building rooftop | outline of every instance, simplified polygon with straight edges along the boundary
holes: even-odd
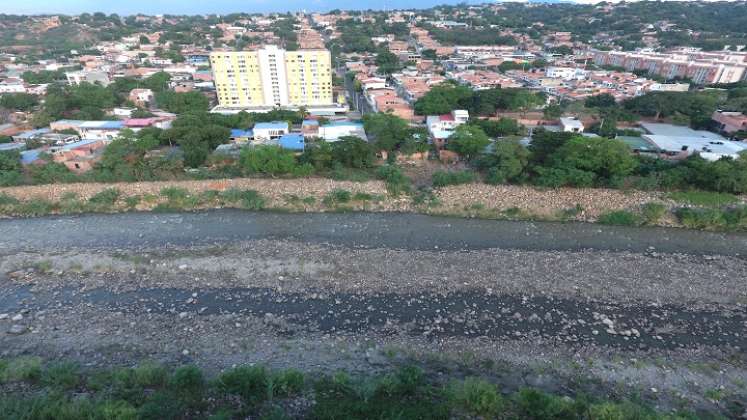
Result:
[[[294,133],[289,133],[291,134],[286,134],[278,138],[278,144],[282,147],[286,149],[295,150],[304,150],[305,142],[304,138],[302,134]]]
[[[111,130],[120,129],[124,127],[124,122],[120,121],[86,121],[80,125],[80,128],[87,129],[94,129]]]
[[[661,123],[650,123],[644,122],[640,124],[646,131],[652,135],[661,136],[675,136],[695,138],[700,138],[718,140],[725,140],[725,138],[718,134],[707,131],[699,130],[694,130],[688,127]]]
[[[254,130],[260,129],[271,130],[275,130],[288,129],[288,123],[284,121],[274,121],[270,122],[259,122],[254,125]]]

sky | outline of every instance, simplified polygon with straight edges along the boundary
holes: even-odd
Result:
[[[202,14],[213,13],[224,14],[234,12],[246,12],[250,13],[279,11],[280,12],[305,10],[312,11],[324,11],[337,8],[344,9],[368,9],[425,8],[440,4],[457,4],[457,0],[306,0],[186,0],[19,0],[0,0],[0,13],[13,14],[37,14],[54,13],[77,14],[85,12],[96,12],[115,13],[126,15],[139,13],[150,14]]]

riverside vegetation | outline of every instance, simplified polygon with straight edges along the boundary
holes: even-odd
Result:
[[[5,419],[159,419],[177,419],[208,418],[213,420],[251,417],[265,419],[307,418],[318,419],[438,419],[461,418],[530,419],[584,419],[607,420],[628,418],[643,419],[695,419],[695,415],[683,412],[660,413],[642,404],[627,400],[621,401],[599,400],[581,395],[560,396],[527,387],[506,395],[488,380],[472,377],[444,382],[431,377],[418,367],[409,365],[373,376],[354,376],[341,371],[310,375],[297,370],[271,370],[261,366],[239,366],[210,377],[194,365],[170,367],[146,361],[132,367],[122,367],[103,370],[84,369],[70,362],[45,362],[35,356],[0,361],[0,411]]]
[[[231,188],[198,190],[176,186],[165,186],[157,193],[127,194],[115,187],[107,187],[86,198],[73,191],[65,191],[55,199],[40,197],[24,198],[0,191],[0,214],[5,216],[34,217],[50,214],[75,214],[95,212],[149,211],[162,212],[188,211],[216,208],[237,208],[255,211],[264,210],[298,212],[323,211],[406,211],[437,215],[504,220],[569,221],[585,221],[624,226],[676,226],[694,229],[717,231],[747,231],[747,209],[738,196],[724,193],[694,192],[680,192],[662,195],[640,204],[632,204],[627,209],[607,209],[596,215],[586,215],[586,209],[580,204],[571,204],[550,214],[531,211],[514,206],[498,207],[478,200],[467,202],[451,199],[449,203],[444,202],[443,194],[448,194],[448,186],[472,183],[474,179],[469,172],[436,172],[433,183],[444,187],[433,189],[413,189],[409,180],[397,167],[386,167],[386,190],[382,194],[338,188],[334,188],[325,193],[283,194],[281,199],[273,200],[254,189]]]

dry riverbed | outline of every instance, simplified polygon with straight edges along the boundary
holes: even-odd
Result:
[[[401,214],[282,214],[214,211],[201,213],[96,215],[0,221],[0,358],[32,354],[52,358],[70,358],[89,366],[130,365],[146,358],[172,363],[193,362],[213,371],[245,363],[261,363],[275,367],[295,367],[312,372],[375,372],[413,360],[441,379],[479,373],[496,381],[508,392],[528,385],[559,393],[609,394],[615,398],[636,395],[664,410],[685,407],[733,416],[744,413],[747,396],[747,290],[747,243],[744,236],[665,229],[631,229],[584,225],[451,219]]]

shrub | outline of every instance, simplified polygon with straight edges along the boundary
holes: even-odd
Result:
[[[483,380],[473,377],[469,377],[463,381],[452,384],[451,391],[451,398],[453,402],[464,410],[476,415],[487,417],[494,417],[500,413],[504,403],[495,386]]]
[[[384,165],[379,168],[378,173],[378,178],[385,181],[388,193],[393,196],[397,196],[403,193],[409,193],[411,189],[411,182],[409,178],[403,174],[399,167],[392,165]]]
[[[9,361],[8,361],[0,376],[0,382],[16,382],[20,381],[33,382],[37,382],[41,377],[42,372],[41,365],[41,359],[37,357],[20,357]]]
[[[288,369],[272,375],[272,389],[273,395],[282,396],[287,396],[299,393],[303,390],[305,380],[304,379],[304,375],[300,371],[293,369]]]
[[[243,190],[232,188],[221,192],[221,198],[228,203],[239,203],[242,208],[253,210],[261,210],[265,205],[265,200],[256,190]]]
[[[185,410],[180,401],[169,393],[163,392],[157,392],[149,397],[141,407],[139,408],[137,418],[141,420],[153,420],[174,419],[178,419]]]
[[[106,188],[89,198],[89,203],[102,206],[107,205],[113,205],[117,201],[121,194],[119,190],[115,188]]]
[[[78,366],[72,363],[58,363],[50,366],[43,370],[41,377],[41,382],[46,386],[66,390],[75,389],[80,383],[81,379],[78,370]]]
[[[675,213],[679,220],[685,227],[693,229],[718,230],[725,228],[727,225],[727,221],[723,211],[716,209],[703,209],[679,208]]]
[[[183,201],[188,197],[189,193],[186,189],[181,188],[177,187],[164,187],[160,192],[161,195],[165,197],[170,201]]]
[[[660,203],[651,202],[643,205],[641,211],[645,223],[650,224],[657,224],[665,215],[667,210],[666,206]]]
[[[246,173],[251,174],[259,173],[273,176],[292,173],[296,169],[297,163],[294,154],[290,151],[277,146],[258,146],[244,148],[241,152],[239,160],[240,166]]]
[[[358,192],[353,195],[352,199],[355,201],[369,201],[373,199],[374,197],[370,194],[362,192]]]
[[[474,172],[464,170],[466,171],[436,171],[432,177],[432,182],[434,187],[443,187],[451,185],[467,184],[475,181],[476,177]]]
[[[51,201],[44,199],[35,198],[28,201],[23,202],[18,206],[16,208],[16,212],[22,215],[31,216],[39,216],[46,215],[52,213],[55,209],[55,205]]]
[[[515,397],[516,406],[522,418],[535,420],[546,419],[572,419],[579,418],[581,413],[580,407],[576,406],[572,400],[568,400],[533,389],[522,389]]]
[[[152,362],[145,362],[140,364],[133,370],[134,382],[137,386],[144,387],[158,387],[163,386],[166,384],[168,377],[167,370],[162,365]]]
[[[248,405],[257,405],[271,398],[272,396],[272,383],[269,374],[264,367],[258,366],[242,366],[228,371],[222,374],[218,379],[218,387],[222,392],[240,396]]]
[[[125,203],[128,208],[134,208],[141,202],[142,198],[141,196],[137,195],[133,196],[129,196],[125,198]]]
[[[599,217],[598,222],[604,224],[611,225],[632,226],[636,226],[640,224],[640,217],[634,213],[628,211],[622,210],[617,210],[619,211],[614,211],[603,214]]]
[[[350,201],[352,197],[351,193],[349,191],[340,189],[335,189],[325,195],[323,201],[325,205],[332,205],[340,203],[346,203]]]
[[[177,368],[169,382],[169,386],[173,393],[182,401],[191,405],[194,405],[202,400],[205,384],[205,380],[201,371],[195,366],[184,366]]]
[[[0,207],[6,207],[13,206],[19,203],[20,202],[16,198],[5,193],[0,193]]]

